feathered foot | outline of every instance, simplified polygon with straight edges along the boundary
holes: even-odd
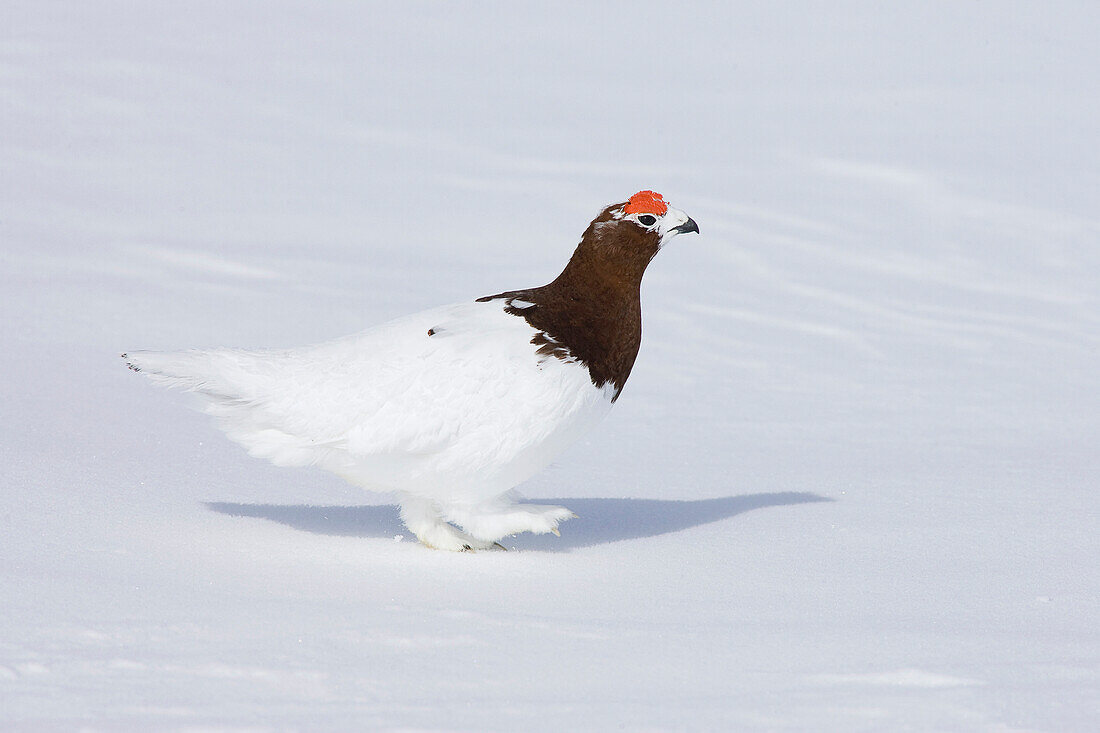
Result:
[[[430,548],[458,552],[469,552],[496,549],[505,550],[503,546],[493,540],[480,539],[461,531],[444,520],[437,505],[430,500],[405,494],[400,497],[400,515],[407,528],[416,536],[421,543]]]
[[[494,542],[506,536],[527,532],[538,534],[551,533],[560,536],[558,525],[565,520],[577,517],[572,511],[560,506],[512,503],[508,502],[494,502],[486,504],[466,507],[462,506],[446,506],[443,510],[443,517],[461,527],[471,536],[483,541]]]

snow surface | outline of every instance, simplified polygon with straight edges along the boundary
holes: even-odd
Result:
[[[0,730],[1096,730],[1100,719],[1100,56],[1097,3],[969,3],[507,4],[3,3],[0,17],[0,487]],[[645,340],[633,376],[607,422],[522,490],[577,511],[559,538],[519,536],[512,553],[444,554],[412,543],[388,505],[318,471],[279,469],[249,458],[174,394],[129,374],[116,354],[130,348],[299,345],[345,334],[411,311],[550,280],[599,208],[645,187],[660,191],[699,221],[702,236],[679,238],[654,261],[644,286]]]

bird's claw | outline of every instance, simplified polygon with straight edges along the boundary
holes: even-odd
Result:
[[[498,542],[494,542],[491,546],[480,549],[494,550],[507,551],[507,548]],[[473,553],[478,551],[468,544],[464,544],[462,547],[461,552],[469,552]]]

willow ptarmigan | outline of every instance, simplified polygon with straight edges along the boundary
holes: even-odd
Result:
[[[699,231],[696,222],[652,191],[640,191],[625,202],[608,206],[591,222],[563,272],[546,286],[506,292],[410,315],[335,341],[289,350],[214,349],[123,354],[130,368],[162,383],[196,392],[224,431],[253,455],[283,466],[318,465],[362,488],[396,494],[404,523],[423,545],[455,551],[498,548],[497,539],[523,532],[558,533],[558,523],[575,515],[563,507],[518,503],[512,488],[545,467],[556,455],[604,417],[621,392],[635,361],[641,337],[640,282],[648,263],[672,236]]]

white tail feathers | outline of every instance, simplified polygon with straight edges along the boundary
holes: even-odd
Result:
[[[199,390],[210,381],[208,358],[210,352],[194,351],[166,352],[143,351],[129,352],[121,355],[130,369],[144,374],[156,382],[191,390]]]
[[[263,369],[257,369],[257,357],[264,353],[235,349],[204,350],[193,349],[184,351],[168,352],[139,351],[122,354],[129,368],[146,375],[156,382],[197,392],[214,399],[235,401],[240,400],[251,401],[257,399],[265,379]]]
[[[215,418],[218,425],[233,440],[241,444],[254,456],[265,458],[278,465],[308,465],[321,462],[333,447],[303,439],[286,428],[285,421],[271,405],[271,357],[279,352],[258,352],[234,349],[166,352],[139,351],[122,354],[129,368],[165,386],[181,388],[203,397],[203,411]],[[268,361],[266,369],[263,365],[265,357]]]

